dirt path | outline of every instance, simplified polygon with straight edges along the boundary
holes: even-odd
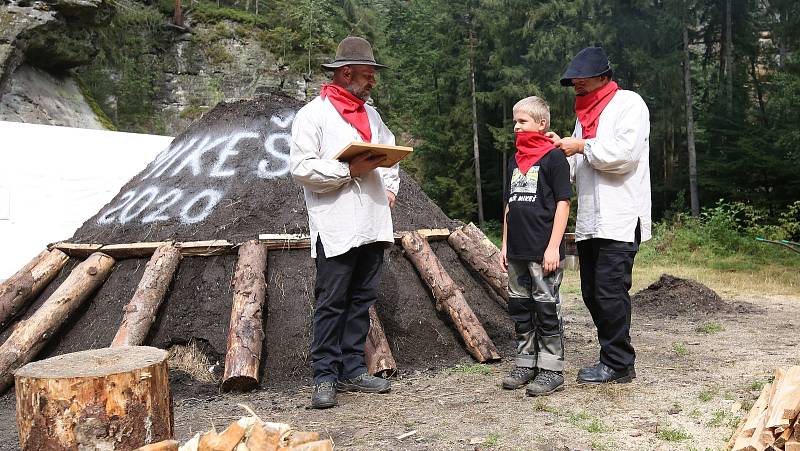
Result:
[[[604,387],[584,387],[573,383],[578,367],[592,362],[595,357],[594,330],[585,308],[576,296],[569,295],[564,306],[568,347],[567,389],[545,399],[527,398],[522,391],[507,392],[499,388],[498,381],[510,367],[509,361],[484,367],[465,361],[463,366],[406,374],[396,381],[389,395],[340,394],[340,407],[320,412],[308,408],[310,388],[288,391],[261,391],[246,395],[220,395],[212,388],[175,386],[175,427],[181,441],[213,425],[221,427],[246,413],[236,405],[246,403],[265,419],[290,423],[297,427],[316,430],[333,438],[337,449],[369,450],[380,449],[477,449],[662,450],[721,449],[743,411],[731,412],[738,402],[747,409],[774,367],[800,364],[796,341],[800,328],[800,298],[781,297],[734,299],[754,304],[753,313],[671,318],[651,312],[634,314],[633,340],[638,352],[637,378],[632,384]],[[13,397],[8,394],[0,399],[0,448],[7,449],[1,443],[16,443]],[[190,398],[183,394],[191,390],[195,392]],[[398,436],[416,431],[400,440]]]

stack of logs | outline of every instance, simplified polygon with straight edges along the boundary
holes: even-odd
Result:
[[[33,360],[58,328],[108,277],[117,259],[150,257],[142,278],[130,302],[125,306],[123,319],[110,347],[143,345],[182,257],[219,255],[231,252],[238,247],[238,258],[232,281],[234,292],[222,389],[227,390],[248,390],[258,385],[262,343],[264,338],[262,313],[266,299],[267,250],[309,249],[309,237],[282,235],[260,235],[259,239],[246,242],[238,246],[223,240],[184,243],[158,242],[108,245],[60,243],[43,252],[0,286],[0,331],[11,323],[62,269],[70,257],[85,258],[30,318],[15,325],[12,334],[0,347],[0,393],[12,385],[14,371]],[[445,229],[428,229],[398,233],[395,237],[433,294],[437,310],[449,314],[469,353],[480,363],[500,359],[500,354],[463,296],[463,289],[453,281],[428,244],[429,240],[446,239],[464,261],[478,273],[506,303],[507,275],[502,270],[499,251],[476,226],[469,224],[451,233]],[[387,377],[396,371],[396,365],[375,307],[370,310],[371,325],[365,350],[369,372]]]
[[[729,441],[727,449],[735,451],[758,451],[771,450],[800,451],[800,421],[798,417],[800,410],[800,366],[794,366],[786,370],[777,367],[773,382],[765,385],[759,397],[754,403],[747,416],[743,418],[734,434]]]
[[[196,434],[191,440],[179,447],[178,442],[169,440],[142,447],[136,451],[264,451],[332,451],[333,443],[329,440],[320,440],[319,433],[293,430],[288,424],[265,422],[255,416],[242,418],[232,423],[223,431],[218,433],[214,430]]]

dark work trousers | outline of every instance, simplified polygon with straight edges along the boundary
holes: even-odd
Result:
[[[592,317],[597,330],[598,339],[600,346],[600,362],[620,372],[635,363],[635,353],[630,337],[631,315],[631,302],[629,294],[632,281],[632,269],[635,256],[638,251],[640,240],[640,229],[637,224],[634,243],[595,238],[577,242],[580,268],[581,287],[583,300]]]
[[[364,356],[364,347],[370,323],[368,308],[375,303],[383,261],[385,243],[372,243],[351,249],[344,254],[326,259],[322,243],[318,239],[317,245],[315,292],[315,307],[313,315],[313,337],[311,347],[311,355],[314,383],[318,384],[325,381],[335,381],[341,378],[352,378],[367,371]]]

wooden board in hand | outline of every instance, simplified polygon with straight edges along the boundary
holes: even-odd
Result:
[[[365,152],[369,152],[374,155],[382,155],[386,157],[385,161],[379,166],[388,168],[393,166],[413,152],[413,148],[410,147],[368,143],[362,142],[352,142],[336,155],[335,159],[346,162]]]

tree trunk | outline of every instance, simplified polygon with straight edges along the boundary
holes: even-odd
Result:
[[[410,232],[403,237],[402,243],[406,256],[412,262],[423,279],[430,288],[436,301],[436,310],[448,313],[458,331],[461,335],[470,354],[479,362],[483,362],[500,359],[500,355],[496,348],[463,296],[462,291],[447,273],[439,260],[425,239],[415,232]]]
[[[726,0],[725,13],[725,59],[724,74],[725,90],[727,106],[727,110],[729,114],[732,112],[733,103],[732,98],[733,93],[732,80],[733,65],[732,58],[733,49],[732,36],[733,32],[732,27],[732,0]]]
[[[257,240],[251,240],[241,246],[232,282],[234,292],[228,339],[224,373],[222,385],[223,390],[249,390],[258,386],[262,346],[264,338],[262,310],[266,295],[266,283],[265,274],[267,267],[267,248]]]
[[[173,438],[173,420],[166,351],[149,347],[121,347],[96,349],[61,355],[26,365],[16,373],[17,424],[20,438],[20,448],[24,450],[67,450],[71,449],[112,450],[132,450],[144,445]]]
[[[123,310],[125,313],[120,326],[112,342],[111,347],[126,346],[138,346],[143,344],[155,319],[161,303],[169,287],[170,283],[182,257],[179,250],[171,245],[162,245],[155,252],[149,261],[141,280],[132,298]]]
[[[176,26],[180,27],[184,27],[183,19],[182,10],[181,0],[175,0],[174,16],[173,21]]]
[[[381,323],[374,305],[369,308],[370,321],[370,325],[365,346],[365,353],[366,361],[369,373],[375,376],[388,377],[392,376],[397,370],[397,366],[388,343],[383,327]]]
[[[697,176],[694,121],[693,114],[693,101],[691,75],[691,64],[688,34],[688,23],[683,28],[684,65],[684,84],[686,103],[687,137],[687,141],[689,165],[690,196],[691,214],[695,217],[699,217],[699,202]]]
[[[451,246],[466,263],[479,274],[484,280],[500,297],[505,302],[500,305],[507,309],[508,295],[508,275],[502,265],[502,259],[499,249],[473,224],[471,223],[452,232],[448,240]]]
[[[755,62],[756,56],[752,56],[750,59],[750,71],[752,80],[756,91],[757,99],[759,107],[759,111],[762,125],[768,126],[767,114],[765,108],[764,93],[759,79]]]
[[[66,254],[55,249],[49,251],[45,250],[27,264],[20,270],[0,285],[0,331],[4,330],[13,320],[16,316],[23,312],[29,302],[37,297],[40,293],[60,271],[67,262],[69,258]]]
[[[484,226],[484,213],[482,199],[482,188],[480,164],[480,153],[478,137],[477,107],[475,77],[473,31],[472,24],[470,21],[470,45],[469,64],[471,88],[471,97],[473,136],[473,144],[474,162],[476,182],[476,196],[478,211],[478,219],[480,226]]]
[[[13,372],[33,359],[58,328],[82,303],[96,289],[101,286],[110,273],[115,262],[113,258],[99,252],[92,255],[76,267],[67,278],[30,318],[20,323],[6,341],[0,347],[0,394],[13,384]]]

